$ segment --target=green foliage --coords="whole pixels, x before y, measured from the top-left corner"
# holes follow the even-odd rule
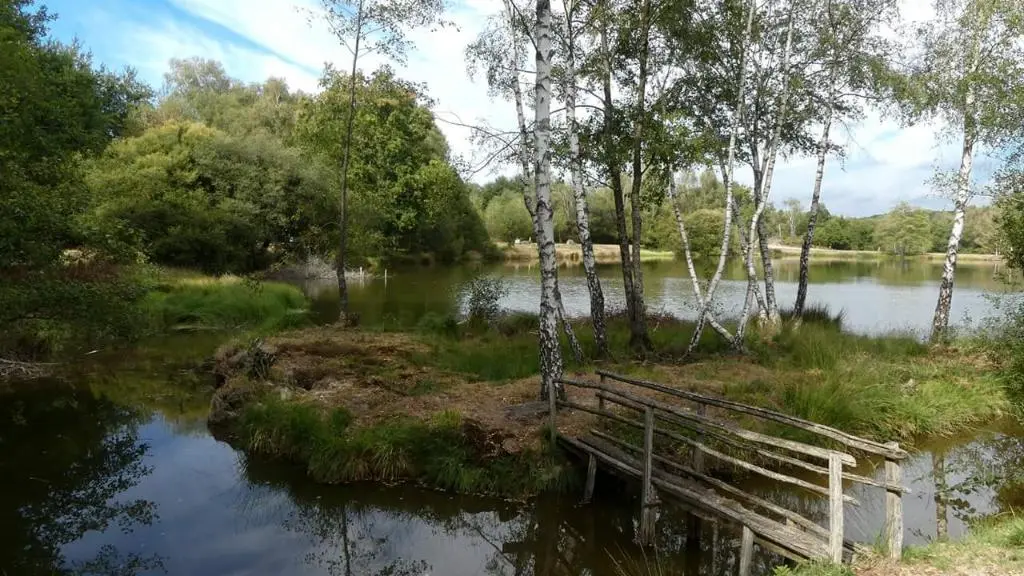
[[[465,285],[467,320],[472,324],[490,326],[497,320],[501,313],[500,300],[508,294],[509,288],[507,284],[503,279],[495,277],[481,277],[474,278]]]
[[[44,360],[76,352],[82,352],[120,341],[135,340],[150,330],[146,315],[139,305],[154,281],[148,271],[143,269],[123,269],[101,265],[76,264],[68,266],[0,276],[0,324],[4,327],[0,336],[0,355],[27,360]]]
[[[920,254],[928,251],[931,245],[931,227],[927,211],[913,208],[908,203],[900,203],[881,220],[875,233],[876,242],[882,250],[888,253],[902,256]]]
[[[64,248],[75,241],[74,218],[87,202],[80,185],[80,157],[101,151],[111,139],[130,130],[134,106],[149,96],[148,90],[137,82],[131,72],[119,75],[93,67],[89,56],[76,45],[68,46],[46,39],[49,18],[44,8],[31,13],[32,3],[25,0],[7,0],[0,5],[0,138],[0,206],[0,269],[19,266],[40,267],[54,264]]]
[[[245,409],[237,427],[247,450],[264,455],[286,458],[305,465],[310,476],[318,481],[331,483],[370,480],[388,481],[413,480],[435,488],[462,493],[482,493],[519,497],[552,490],[564,490],[572,479],[572,467],[555,453],[546,451],[493,456],[488,447],[473,444],[475,435],[468,434],[460,414],[442,411],[426,421],[409,418],[398,418],[367,426],[353,426],[350,413],[343,408],[330,409],[325,416],[311,405],[268,398]]]
[[[505,191],[489,200],[483,212],[483,217],[487,231],[492,239],[512,244],[515,240],[532,241],[533,235],[533,224],[525,207],[521,192],[513,191]]]
[[[88,238],[111,253],[135,255],[160,264],[201,269],[209,273],[242,272],[265,268],[276,257],[323,252],[328,244],[322,232],[334,221],[334,204],[324,183],[324,173],[302,159],[295,150],[282,147],[273,137],[260,133],[238,138],[200,124],[171,122],[150,129],[139,136],[118,141],[102,157],[90,163],[87,181],[93,196],[93,207],[82,220]]]
[[[235,277],[226,277],[218,279],[185,279],[161,285],[147,296],[143,305],[160,329],[182,327],[215,329],[252,328],[265,331],[300,326],[309,321],[306,312],[308,302],[300,290],[292,285],[271,282],[247,283]]]
[[[352,257],[357,260],[383,255],[433,253],[442,261],[453,261],[471,250],[485,252],[488,244],[487,233],[477,212],[470,201],[467,187],[447,160],[448,147],[417,87],[399,79],[389,70],[381,70],[368,77],[358,77],[349,178],[349,237]],[[329,68],[322,79],[323,92],[301,106],[295,130],[296,141],[311,155],[331,167],[331,181],[339,181],[349,109],[349,78]]]
[[[842,217],[831,217],[819,225],[816,229],[814,239],[814,245],[827,248],[841,250],[872,250],[876,248],[874,238],[875,230],[870,222],[862,219],[850,219]]]
[[[997,199],[997,205],[999,209],[999,213],[997,222],[1003,245],[1006,245],[1006,257],[1008,262],[1019,270],[1024,270],[1024,189],[1015,189],[1011,188],[1003,191]]]

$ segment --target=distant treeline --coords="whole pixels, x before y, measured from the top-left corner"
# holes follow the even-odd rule
[[[834,215],[822,204],[819,211],[813,246],[840,250],[867,250],[899,255],[945,252],[953,217],[952,212],[920,209],[901,202],[886,214],[855,218]],[[721,183],[712,171],[687,176],[679,187],[679,201],[694,251],[702,256],[715,255],[719,252],[724,221],[724,191]],[[474,205],[480,213],[490,237],[495,241],[509,242],[532,239],[532,224],[523,203],[521,179],[500,177],[481,186],[473,185],[471,196]],[[678,230],[669,199],[664,191],[648,190],[647,203],[644,207],[644,246],[651,249],[677,251],[681,250]],[[1000,230],[996,222],[997,206],[969,207],[960,250],[972,253],[1002,253]],[[769,204],[763,217],[768,235],[776,242],[799,246],[807,231],[809,215],[805,205],[789,199],[782,208]],[[599,244],[618,243],[612,190],[602,187],[590,191],[588,195],[592,238]],[[552,188],[556,241],[576,240],[575,205],[571,188],[564,182],[556,182]],[[741,213],[747,220],[753,209],[749,189],[739,185],[736,190]],[[739,250],[737,241],[732,250]]]

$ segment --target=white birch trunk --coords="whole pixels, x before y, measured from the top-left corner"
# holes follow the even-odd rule
[[[513,94],[520,140],[519,158],[522,172],[523,194],[524,204],[531,218],[534,230],[534,240],[539,249],[541,242],[541,226],[535,206],[536,199],[529,195],[529,179],[531,170],[527,144],[529,136],[526,123],[522,92],[517,71],[511,87]],[[583,351],[569,319],[565,312],[558,283],[556,266],[555,291],[559,322],[565,333],[571,349],[577,362],[583,362]],[[513,10],[508,0],[504,4],[512,46],[513,62],[516,67],[520,61],[519,47],[515,40],[516,36]]]
[[[811,202],[808,213],[808,227],[802,243],[800,256],[798,289],[794,307],[794,315],[798,320],[802,315],[806,300],[809,278],[809,258],[814,236],[820,204],[820,198],[825,164],[827,156],[830,131],[833,115],[835,96],[831,95],[829,100],[821,138],[818,145],[817,154],[817,164]]]
[[[535,37],[537,46],[536,55],[535,161],[536,211],[539,233],[537,240],[541,272],[541,291],[539,337],[539,347],[542,381],[540,398],[545,399],[552,387],[557,387],[556,380],[561,378],[563,370],[562,358],[558,338],[557,267],[554,240],[553,211],[551,202],[550,155],[551,56],[552,50],[550,0],[537,0]]]
[[[693,260],[691,246],[689,242],[684,220],[677,201],[675,175],[670,173],[669,178],[669,196],[684,252],[684,256],[687,266],[688,273],[691,279],[692,287],[698,306],[702,309],[706,306]],[[732,341],[733,337],[724,326],[717,321],[712,312],[708,311],[705,316],[707,322],[728,341]]]
[[[970,181],[973,163],[973,154],[976,136],[972,118],[967,115],[965,122],[961,161],[958,177],[957,190],[954,206],[954,217],[944,261],[942,278],[933,323],[931,337],[932,341],[937,341],[943,338],[948,327],[959,246],[964,231],[966,207],[970,197]],[[975,96],[969,90],[966,98],[967,110],[972,110]]]
[[[727,263],[735,202],[733,191],[733,173],[735,160],[736,142],[745,104],[747,69],[747,53],[751,38],[754,15],[756,8],[756,0],[751,0],[747,19],[741,58],[737,108],[731,122],[726,164],[722,167],[723,181],[726,197],[723,237],[719,259],[715,272],[710,280],[704,302],[700,304],[694,331],[687,348],[687,354],[691,354],[699,343],[708,315]]]
[[[598,356],[603,357],[609,354],[607,341],[603,292],[596,268],[596,260],[590,230],[588,202],[584,185],[582,160],[580,149],[576,112],[576,97],[575,38],[573,28],[571,4],[566,4],[566,16],[568,51],[566,78],[566,108],[568,135],[570,150],[570,168],[578,234],[590,300],[591,319]]]

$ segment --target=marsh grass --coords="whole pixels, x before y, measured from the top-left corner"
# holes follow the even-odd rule
[[[406,480],[415,481],[434,488],[462,493],[489,494],[511,497],[523,497],[546,491],[564,491],[576,484],[575,473],[569,463],[551,447],[543,444],[541,449],[512,454],[490,455],[488,448],[474,444],[460,415],[450,411],[438,413],[426,421],[408,417],[400,417],[366,426],[354,426],[351,415],[341,407],[324,412],[311,405],[267,398],[244,409],[237,430],[248,451],[267,456],[284,458],[306,466],[308,475],[318,482],[333,483],[364,481],[398,482]]]
[[[287,284],[271,282],[254,282],[231,276],[218,278],[202,277],[173,278],[160,284],[148,294],[143,305],[159,328],[164,330],[181,327],[212,329],[226,329],[242,327],[266,331],[302,326],[308,322],[307,314],[308,302],[299,289]]]

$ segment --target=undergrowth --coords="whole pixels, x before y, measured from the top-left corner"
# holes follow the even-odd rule
[[[449,411],[436,414],[428,421],[399,417],[369,426],[354,426],[350,412],[342,408],[335,408],[325,413],[307,404],[268,399],[248,406],[243,412],[238,425],[239,435],[248,450],[262,455],[283,458],[305,465],[308,475],[318,482],[333,483],[368,481],[394,482],[411,480],[433,488],[462,493],[487,494],[509,497],[523,497],[546,491],[564,491],[576,483],[573,468],[555,450],[546,445],[542,449],[512,454],[492,454],[489,447],[474,444],[471,434],[466,434],[466,424],[458,413]]]

